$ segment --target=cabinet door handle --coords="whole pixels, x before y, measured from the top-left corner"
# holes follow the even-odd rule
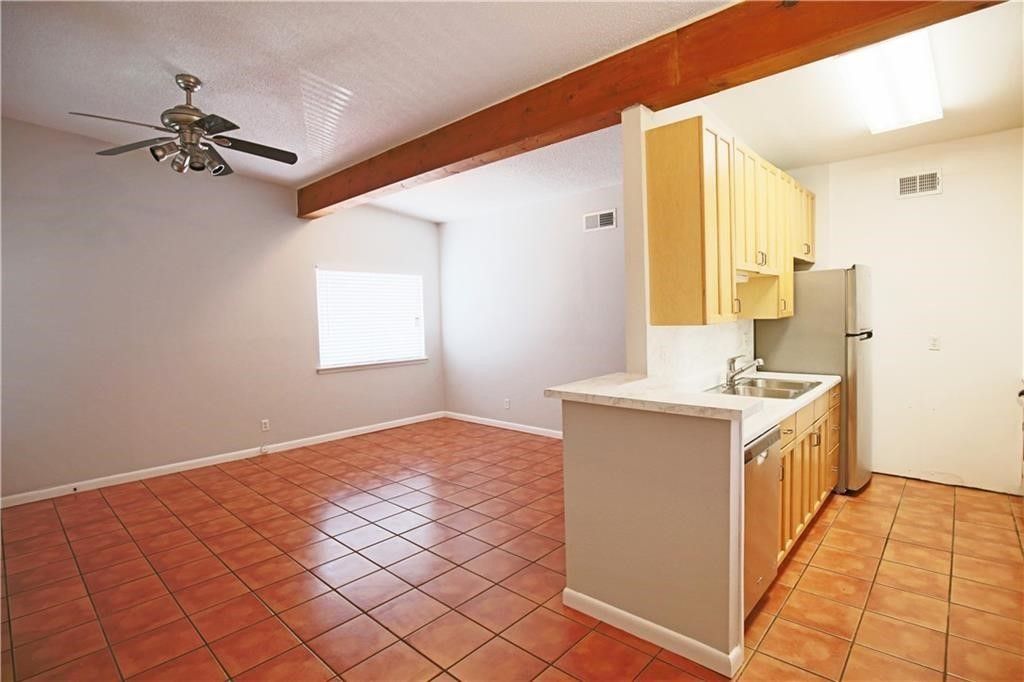
[[[812,446],[820,446],[821,442],[821,434],[816,432],[811,434],[812,442]]]
[[[804,254],[810,254],[811,251],[810,246],[807,242],[803,244],[804,250]]]
[[[787,434],[792,434],[794,433],[794,429],[783,429],[782,432],[784,434],[789,435]]]
[[[787,302],[785,298],[781,299],[782,305],[782,309],[784,312],[787,308]]]
[[[740,313],[742,308],[741,299],[737,298],[734,299],[735,307],[734,313],[738,314]]]

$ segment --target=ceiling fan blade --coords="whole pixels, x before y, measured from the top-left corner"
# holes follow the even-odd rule
[[[145,127],[163,132],[175,132],[172,130],[164,127],[151,125],[149,124],[116,118],[92,114],[77,112],[67,112],[71,115],[81,116],[129,124],[138,126]]]
[[[104,150],[97,152],[98,155],[111,156],[120,154],[142,148],[151,146],[175,139],[174,137],[157,137],[128,144]]]
[[[235,138],[219,135],[211,138],[218,145],[229,149],[259,156],[291,165],[297,162],[298,158],[295,153]]]
[[[208,136],[239,129],[236,124],[215,114],[210,114],[196,121],[193,125],[201,128]]]

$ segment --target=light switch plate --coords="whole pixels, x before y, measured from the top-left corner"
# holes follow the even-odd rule
[[[941,341],[940,337],[936,336],[930,336],[929,341],[928,350],[933,351],[941,351]]]

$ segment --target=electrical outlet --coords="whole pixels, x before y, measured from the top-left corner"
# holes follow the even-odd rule
[[[269,419],[260,419],[260,428],[261,432],[269,432],[271,427]]]
[[[505,397],[504,402],[504,409],[510,409],[510,399]]]
[[[929,341],[928,350],[933,351],[941,351],[941,338],[937,336],[933,336],[929,337]]]

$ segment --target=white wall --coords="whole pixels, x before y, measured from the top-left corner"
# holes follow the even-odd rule
[[[1021,491],[1021,409],[1016,399],[1022,376],[1022,236],[1024,232],[1022,151],[1022,129],[1018,129],[789,172],[816,192],[818,199],[818,267],[842,267],[858,262],[872,267],[873,289],[873,467],[878,471],[1002,491]],[[944,188],[941,195],[897,200],[896,180],[900,175],[941,168]],[[931,336],[941,337],[941,351],[927,350]]]
[[[437,226],[373,208],[358,208],[314,221],[295,219],[295,191],[239,176],[176,175],[141,151],[114,158],[95,156],[104,143],[6,119],[2,129],[3,313],[3,495],[12,494],[435,411],[444,409],[440,330]],[[429,363],[318,375],[314,265],[423,274]],[[272,431],[262,434],[259,419],[271,418]]]
[[[623,228],[583,233],[582,214],[616,207],[621,220],[622,187],[612,186],[498,213],[443,224],[441,228],[442,296],[446,399],[450,411],[551,429],[561,430],[560,402],[543,397],[545,387],[625,369]],[[503,409],[504,398],[510,398],[510,409]]]

